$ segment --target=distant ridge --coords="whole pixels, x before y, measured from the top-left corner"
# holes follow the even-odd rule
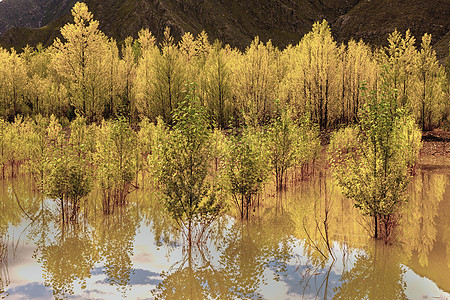
[[[198,33],[203,30],[207,32],[211,40],[218,39],[233,46],[244,49],[256,35],[264,41],[272,40],[275,45],[281,47],[298,42],[304,34],[310,31],[313,22],[327,18],[337,42],[347,41],[351,38],[368,42],[375,45],[382,45],[386,43],[387,35],[395,29],[404,32],[409,28],[420,45],[420,37],[426,32],[432,34],[437,53],[440,58],[448,55],[448,44],[450,29],[450,0],[284,0],[252,0],[248,1],[232,0],[87,0],[86,3],[96,19],[100,21],[100,28],[106,34],[120,41],[129,36],[136,37],[139,30],[144,27],[150,29],[157,38],[161,38],[165,27],[169,26],[174,36],[179,37],[185,32]],[[69,10],[76,1],[72,0],[3,0],[0,5],[0,46],[7,48],[14,47],[19,50],[28,44],[33,46],[40,42],[46,45],[51,44],[60,27],[70,20]],[[36,30],[31,27],[42,27]]]

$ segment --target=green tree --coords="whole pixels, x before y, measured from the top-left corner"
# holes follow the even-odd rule
[[[187,229],[187,238],[191,244],[192,238],[200,239],[202,234],[194,238],[192,230],[195,223],[209,222],[221,213],[225,206],[220,194],[220,185],[216,182],[210,182],[211,171],[210,166],[212,162],[213,151],[210,140],[211,134],[204,111],[194,91],[194,87],[190,85],[188,94],[173,113],[174,127],[170,130],[160,127],[165,133],[156,135],[159,139],[159,147],[153,152],[151,157],[154,174],[164,194],[164,204],[169,213],[181,228]]]
[[[129,193],[133,181],[136,176],[136,157],[135,155],[137,143],[137,135],[130,127],[125,118],[121,117],[116,120],[111,122],[103,122],[101,126],[98,130],[98,135],[94,160],[97,171],[97,176],[102,193],[102,206],[105,213],[113,212],[114,206],[126,204],[126,198]]]
[[[70,220],[76,221],[78,217],[78,213],[80,209],[80,203],[81,199],[89,194],[92,188],[92,173],[88,158],[81,156],[77,150],[69,147],[64,139],[61,126],[53,116],[47,128],[47,137],[50,143],[51,151],[48,158],[48,168],[44,174],[43,183],[43,191],[47,196],[60,202],[62,219],[63,223]]]
[[[225,163],[227,179],[229,182],[229,188],[231,192],[235,206],[238,208],[241,218],[246,220],[249,216],[249,210],[254,203],[254,197],[262,190],[262,186],[268,176],[270,163],[264,141],[263,133],[253,127],[246,127],[240,135],[230,136],[229,141],[227,160]]]
[[[307,124],[300,124],[303,126],[299,126],[292,120],[292,113],[288,110],[283,110],[280,116],[276,118],[268,129],[267,137],[268,151],[272,167],[275,172],[276,182],[277,189],[281,189],[286,186],[286,173],[290,168],[307,162],[314,158],[315,151],[308,151],[309,146],[317,149],[319,145],[318,141],[317,134],[307,127]]]
[[[395,220],[394,215],[406,200],[406,189],[411,177],[409,170],[411,163],[417,161],[418,151],[409,150],[420,140],[420,134],[416,134],[418,129],[413,127],[408,130],[404,129],[412,122],[407,122],[409,118],[403,109],[397,107],[395,93],[384,80],[378,91],[374,91],[366,95],[366,103],[361,113],[359,124],[355,128],[342,130],[334,134],[329,147],[329,157],[332,165],[334,177],[346,196],[355,202],[355,206],[361,209],[362,213],[373,217],[375,224],[374,237],[389,239]]]

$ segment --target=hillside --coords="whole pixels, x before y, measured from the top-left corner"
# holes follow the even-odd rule
[[[409,27],[418,39],[426,32],[433,34],[433,43],[439,45],[438,55],[442,57],[448,54],[448,34],[450,30],[450,0],[382,0],[378,1],[364,0],[265,0],[261,1],[217,0],[87,0],[88,7],[94,14],[94,18],[100,21],[102,31],[120,41],[129,36],[137,37],[137,32],[143,27],[148,27],[159,39],[165,27],[169,26],[175,37],[179,37],[185,32],[198,33],[204,29],[212,39],[217,39],[242,49],[246,47],[255,36],[259,36],[263,41],[272,40],[275,45],[281,47],[298,42],[305,33],[310,31],[312,25],[315,21],[326,19],[331,25],[334,35],[338,41],[346,41],[351,38],[360,39],[376,45],[385,44],[387,35],[396,28],[403,32]],[[59,2],[55,0],[4,0],[0,5],[0,32],[4,26],[6,11],[2,8],[9,3],[16,3],[15,13],[22,11],[24,5],[30,9],[20,16],[9,13],[10,20],[15,20],[14,27],[37,27],[47,25],[39,29],[21,28],[13,28],[6,30],[0,38],[0,45],[7,48],[12,47],[20,50],[27,44],[34,45],[41,42],[48,46],[57,34],[60,27],[71,19],[67,13],[74,0],[67,0]],[[440,41],[444,37],[446,42]]]
[[[17,27],[29,27],[34,28],[44,26],[62,15],[69,13],[71,8],[76,1],[74,0],[4,0],[0,2],[0,35],[9,29]]]

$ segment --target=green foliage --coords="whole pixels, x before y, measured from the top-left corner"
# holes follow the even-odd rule
[[[95,165],[97,170],[97,176],[102,194],[102,203],[104,212],[108,213],[112,211],[115,205],[123,205],[126,201],[126,197],[129,192],[132,183],[136,175],[136,157],[135,155],[137,143],[137,135],[130,127],[127,121],[123,117],[111,122],[103,122],[97,132],[97,137],[96,152],[94,156]]]
[[[60,124],[53,115],[47,128],[47,142],[48,152],[44,154],[40,163],[43,168],[42,173],[43,187],[42,187],[44,194],[53,199],[60,201],[62,217],[63,222],[77,219],[80,206],[80,200],[88,195],[92,188],[92,169],[90,163],[89,158],[79,152],[80,149],[66,141]]]
[[[333,170],[333,174],[345,195],[354,201],[356,206],[365,214],[375,217],[375,237],[389,238],[392,221],[391,216],[397,212],[406,199],[406,189],[411,176],[408,168],[416,161],[420,147],[420,132],[403,109],[397,107],[395,93],[384,81],[379,90],[367,94],[366,104],[363,108],[358,126],[354,128],[347,128],[339,131],[332,138],[329,150],[329,157]]]
[[[15,177],[19,171],[19,167],[27,160],[29,152],[29,148],[27,142],[27,138],[31,133],[32,129],[31,125],[32,123],[30,119],[25,119],[20,116],[16,116],[14,123],[10,124],[7,123],[3,125],[3,130],[2,134],[3,144],[2,152],[3,164],[3,177],[5,177],[5,168],[8,164],[11,169],[11,177]]]
[[[70,220],[75,220],[77,219],[80,206],[80,200],[88,195],[92,188],[92,171],[87,160],[81,159],[77,154],[70,151],[70,149],[55,149],[52,157],[48,163],[48,173],[45,174],[44,179],[44,193],[51,198],[60,200],[63,218],[63,221],[69,219],[66,217],[70,216]]]
[[[204,110],[200,105],[193,86],[191,85],[187,96],[173,113],[173,125],[172,131],[158,124],[156,136],[158,147],[152,152],[150,165],[153,170],[153,175],[157,180],[164,195],[164,203],[166,208],[175,221],[181,226],[186,226],[185,222],[188,221],[189,238],[191,238],[191,229],[192,221],[196,221],[200,218],[216,217],[225,207],[221,194],[220,184],[209,181],[211,170],[210,166],[213,158],[213,150],[211,146],[211,134]]]
[[[317,133],[314,129],[311,129],[311,123],[304,121],[299,126],[292,120],[292,114],[290,110],[283,110],[280,117],[276,118],[268,129],[267,138],[268,153],[272,167],[275,173],[277,190],[286,186],[286,172],[292,167],[308,163],[311,160],[316,156],[319,145],[320,146]]]
[[[270,163],[264,139],[263,133],[255,127],[246,127],[241,134],[229,137],[228,155],[226,163],[226,170],[227,178],[235,206],[238,208],[241,218],[249,218],[249,208],[254,204],[254,196],[258,194],[262,189],[264,183],[268,177]]]

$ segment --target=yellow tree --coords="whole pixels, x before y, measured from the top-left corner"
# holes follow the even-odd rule
[[[202,96],[207,110],[208,117],[211,123],[216,124],[218,127],[223,129],[227,127],[232,115],[232,103],[231,105],[232,96],[231,73],[229,64],[226,57],[226,50],[221,48],[221,43],[215,43],[212,50],[205,63],[204,71],[202,72],[203,76],[201,83]]]
[[[111,51],[106,37],[98,28],[99,24],[88,10],[86,4],[77,2],[71,11],[74,19],[74,24],[67,24],[61,29],[62,41],[58,37],[53,44],[52,65],[67,87],[68,95],[71,104],[79,114],[87,117],[88,121],[97,121],[101,118],[104,111],[105,103],[107,96],[107,78],[109,70],[107,60],[110,56],[109,51]]]
[[[298,116],[303,115],[306,111],[306,89],[304,77],[304,71],[302,65],[302,61],[298,45],[294,47],[290,45],[282,52],[280,59],[284,64],[288,66],[286,73],[280,83],[279,88],[278,96],[283,107],[291,107],[294,116]]]
[[[124,45],[122,48],[122,58],[119,62],[118,74],[119,82],[119,102],[116,110],[125,115],[130,116],[130,119],[135,122],[137,121],[137,116],[135,106],[135,98],[134,87],[136,80],[136,63],[135,54],[133,48],[133,39],[129,36],[125,41]]]
[[[415,60],[416,74],[415,96],[418,101],[413,109],[413,111],[423,130],[427,130],[431,129],[439,124],[445,104],[444,103],[444,94],[441,83],[443,82],[444,74],[443,66],[440,66],[435,53],[431,46],[431,35],[425,34],[422,38],[421,49],[418,53]]]
[[[318,123],[321,130],[327,128],[328,125],[336,121],[338,110],[337,106],[339,94],[338,89],[339,84],[337,68],[339,67],[338,62],[338,49],[333,38],[328,24],[325,20],[321,23],[317,22],[314,24],[311,32],[304,36],[295,49],[296,60],[298,65],[296,71],[298,75],[287,74],[287,78],[292,77],[296,79],[296,83],[300,85],[294,89],[297,97],[303,97],[303,101],[306,112],[310,115],[312,121]],[[298,112],[303,109],[297,109]]]
[[[135,105],[137,113],[142,116],[150,118],[152,115],[153,82],[155,77],[153,69],[153,65],[156,57],[160,55],[157,47],[155,38],[148,29],[142,29],[139,33],[137,43],[139,45],[140,55],[137,63],[136,72],[136,81],[133,89],[136,96],[136,100]]]
[[[348,44],[344,49],[340,48],[340,56],[341,60],[340,77],[341,87],[340,108],[341,120],[346,123],[351,123],[356,122],[359,111],[364,103],[361,93],[361,87],[364,82],[369,89],[374,89],[377,75],[377,63],[374,59],[370,47],[362,41],[356,43],[354,40],[350,40]]]
[[[17,114],[22,114],[26,112],[25,104],[23,100],[26,92],[26,86],[27,78],[26,67],[24,61],[14,50],[9,51],[0,48],[0,114],[4,119],[12,122]]]
[[[138,42],[141,44],[142,52],[142,56],[138,65],[137,76],[139,80],[136,87],[137,93],[138,109],[142,115],[154,120],[160,115],[166,123],[172,124],[172,120],[171,113],[184,98],[186,79],[186,67],[185,62],[176,44],[175,44],[168,28],[166,28],[164,35],[164,39],[160,46],[161,53],[154,44],[154,39],[149,31],[141,31]]]
[[[265,45],[257,36],[246,50],[245,54],[240,56],[233,66],[233,80],[234,92],[233,96],[236,100],[239,108],[242,112],[250,117],[254,122],[263,123],[267,123],[274,113],[274,107],[276,96],[276,92],[278,88],[278,81],[276,69],[276,60],[279,52],[272,44],[270,41]]]
[[[186,67],[183,62],[179,49],[172,39],[169,28],[166,28],[164,35],[164,39],[161,45],[161,55],[156,57],[153,65],[155,77],[153,83],[153,104],[155,116],[161,116],[166,123],[172,124],[172,112],[185,97],[186,73]]]
[[[402,106],[411,106],[411,102],[412,100],[410,96],[413,84],[414,62],[417,51],[415,45],[415,39],[408,29],[403,37],[401,33],[396,30],[388,36],[388,45],[381,53],[379,58],[380,64],[390,66],[389,81],[392,87],[397,90],[397,96],[396,94],[398,104]]]
[[[26,47],[21,55],[25,62],[27,71],[28,78],[27,82],[25,100],[28,104],[33,115],[38,115],[38,114],[49,117],[53,114],[59,117],[65,116],[69,109],[69,103],[67,97],[67,90],[61,83],[49,67],[51,59],[51,54],[49,49],[44,49],[41,44],[38,44],[36,48]]]
[[[196,82],[197,76],[199,72],[199,67],[198,63],[199,57],[199,46],[198,42],[190,32],[186,32],[182,37],[178,45],[180,53],[180,57],[183,61],[186,66],[186,75],[189,80]]]

